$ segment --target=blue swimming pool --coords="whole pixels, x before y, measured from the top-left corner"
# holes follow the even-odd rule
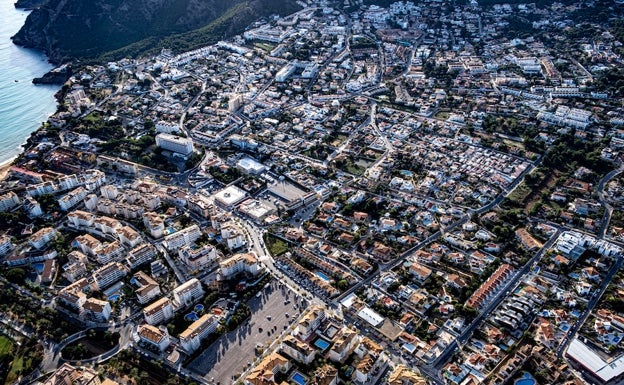
[[[300,385],[305,385],[306,383],[305,377],[300,373],[299,372],[295,372],[291,378],[293,381]]]
[[[194,312],[199,313],[203,312],[204,310],[204,305],[200,304],[198,304],[194,306]]]
[[[523,378],[519,379],[514,382],[515,385],[535,385],[536,381],[535,380],[529,373],[525,372],[523,376]]]
[[[191,312],[187,314],[186,314],[184,318],[187,321],[197,321],[199,318],[195,312]]]
[[[314,345],[323,351],[327,349],[329,347],[330,343],[324,340],[319,338],[314,343]]]
[[[112,295],[111,295],[107,297],[109,301],[113,301],[113,302],[118,300],[120,298],[120,294],[114,294]]]
[[[316,274],[317,276],[327,282],[331,281],[330,280],[330,278],[325,274],[323,272],[317,271]]]
[[[43,272],[44,267],[44,263],[35,263],[32,265],[39,275],[40,274]]]

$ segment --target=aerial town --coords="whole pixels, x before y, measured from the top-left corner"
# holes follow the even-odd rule
[[[238,36],[180,55],[166,49],[154,56],[87,66],[62,86],[58,111],[32,136],[0,185],[0,252],[2,267],[0,312],[3,382],[26,384],[167,384],[324,385],[619,384],[624,378],[624,181],[621,151],[624,147],[624,22],[598,23],[600,0],[481,5],[477,2],[399,1],[382,6],[310,0],[295,14],[258,21]]]

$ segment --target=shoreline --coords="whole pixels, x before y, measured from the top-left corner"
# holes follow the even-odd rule
[[[48,122],[51,117],[59,111],[59,101],[56,95],[62,87],[58,84],[46,84],[36,85],[33,81],[38,78],[42,78],[59,68],[58,64],[53,63],[45,50],[16,44],[11,37],[23,26],[27,17],[31,10],[23,7],[17,7],[13,4],[4,4],[6,11],[14,17],[14,21],[11,26],[3,29],[3,40],[2,45],[11,53],[16,53],[19,63],[34,69],[26,72],[14,70],[15,65],[8,62],[7,71],[20,80],[20,84],[29,84],[14,91],[21,92],[35,99],[45,97],[51,97],[49,105],[46,98],[45,108],[38,108],[37,113],[26,116],[22,114],[15,117],[11,117],[13,124],[20,126],[19,133],[12,133],[14,139],[18,139],[16,143],[9,143],[5,152],[5,157],[0,158],[0,181],[5,180],[12,165],[26,151],[30,139],[43,128],[41,122]],[[38,89],[47,91],[38,91]]]
[[[9,172],[9,170],[17,156],[16,156],[2,163],[0,163],[0,181],[3,181],[7,176]]]

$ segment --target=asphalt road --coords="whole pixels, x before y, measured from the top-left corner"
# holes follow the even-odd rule
[[[296,299],[296,295],[285,286],[281,286],[278,282],[272,281],[269,287],[261,291],[261,297],[254,296],[248,303],[252,312],[250,319],[235,330],[222,336],[190,364],[187,368],[215,384],[219,382],[224,385],[232,382],[234,375],[242,373],[248,366],[248,362],[253,363],[256,358],[255,348],[258,343],[266,345],[271,342],[288,328],[295,316],[300,310],[294,308],[295,302],[301,303],[301,299]],[[290,300],[290,304],[285,304],[285,300]],[[289,313],[290,317],[286,317],[285,313]],[[270,321],[267,316],[271,317]]]
[[[432,366],[439,370],[456,350],[459,344],[465,343],[471,336],[474,330],[481,326],[481,324],[490,314],[507,297],[507,293],[517,286],[520,281],[541,258],[544,253],[551,247],[561,234],[561,230],[558,230],[528,262],[523,267],[519,269],[513,277],[480,312],[479,314],[468,327],[464,329],[462,333],[435,359]]]
[[[616,260],[603,280],[599,291],[592,295],[582,315],[581,316],[568,332],[567,336],[557,350],[557,357],[562,358],[569,344],[576,335],[576,334],[585,322],[596,305],[603,295],[612,279],[622,266],[624,262],[624,258],[618,256]]]
[[[604,206],[605,210],[603,217],[600,222],[598,236],[600,239],[604,239],[606,235],[612,215],[613,209],[604,195],[604,188],[607,183],[624,171],[624,166],[621,166],[614,170],[606,174],[599,182],[597,186],[596,193],[597,193],[599,202]]]

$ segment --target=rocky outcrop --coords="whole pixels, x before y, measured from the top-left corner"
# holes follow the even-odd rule
[[[73,72],[72,67],[68,65],[66,65],[56,68],[48,72],[41,77],[35,78],[31,81],[35,84],[48,84],[61,85],[65,83],[69,79]]]
[[[45,0],[17,0],[14,4],[15,8],[22,9],[33,9],[38,7],[42,5]]]

